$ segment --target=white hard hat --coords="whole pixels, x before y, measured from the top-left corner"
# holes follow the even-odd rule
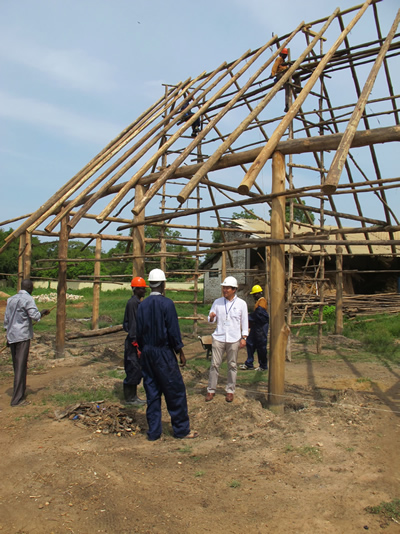
[[[238,287],[238,283],[235,277],[231,276],[229,276],[225,278],[225,279],[221,284],[221,286],[228,286],[237,288]]]
[[[166,281],[165,272],[160,269],[154,269],[150,271],[148,278],[148,282],[161,282]]]

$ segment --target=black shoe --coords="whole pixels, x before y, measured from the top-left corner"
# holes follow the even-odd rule
[[[146,404],[146,401],[141,399],[137,396],[135,397],[125,401],[126,406],[127,405],[134,406],[138,406],[138,407],[142,406]]]
[[[123,385],[125,404],[135,406],[142,406],[147,403],[146,402],[138,397],[137,394],[137,386],[135,385],[123,384]]]

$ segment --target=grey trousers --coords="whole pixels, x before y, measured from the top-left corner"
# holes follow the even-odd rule
[[[10,347],[12,356],[14,372],[14,383],[13,396],[11,402],[11,406],[17,406],[20,402],[24,400],[26,387],[27,375],[27,367],[30,345],[30,340],[10,344]]]
[[[228,369],[226,391],[228,393],[234,393],[235,389],[237,373],[237,359],[240,342],[240,340],[236,342],[232,343],[221,342],[216,340],[213,337],[212,342],[212,355],[209,378],[207,392],[215,393],[217,385],[219,373],[219,369],[222,362],[224,353],[226,352]]]

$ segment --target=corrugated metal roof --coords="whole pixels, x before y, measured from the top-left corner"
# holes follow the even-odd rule
[[[231,221],[242,230],[248,230],[252,238],[258,238],[262,239],[271,237],[271,227],[270,222],[256,219],[235,219]],[[358,255],[367,255],[371,254],[365,234],[361,233],[346,233],[353,228],[341,228],[351,248],[351,254]],[[329,231],[338,230],[338,227],[332,226],[325,226],[324,229],[327,233],[327,242],[325,249],[327,253],[336,254],[336,244],[337,234],[329,234]],[[305,237],[314,235],[303,225],[294,223],[293,228],[293,234],[297,237],[303,236]],[[391,245],[372,245],[373,253],[377,255],[392,255]],[[321,248],[319,244],[313,245],[302,244],[302,250],[297,246],[293,245],[294,251],[301,253],[308,252],[319,252]],[[368,235],[370,240],[375,241],[381,240],[386,242],[389,238],[388,232],[383,231],[381,232],[370,232]],[[366,245],[352,245],[351,241],[361,241],[365,239]],[[393,239],[400,240],[400,232],[393,232]],[[343,254],[349,254],[346,248],[343,245]],[[289,250],[289,244],[284,249]]]

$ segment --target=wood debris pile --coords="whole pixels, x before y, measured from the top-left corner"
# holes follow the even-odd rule
[[[134,412],[122,407],[118,404],[107,403],[103,401],[98,402],[80,403],[67,407],[65,410],[57,410],[53,413],[58,421],[67,418],[82,428],[92,428],[96,433],[109,434],[115,434],[119,437],[123,437],[132,436],[141,431],[136,421]]]

